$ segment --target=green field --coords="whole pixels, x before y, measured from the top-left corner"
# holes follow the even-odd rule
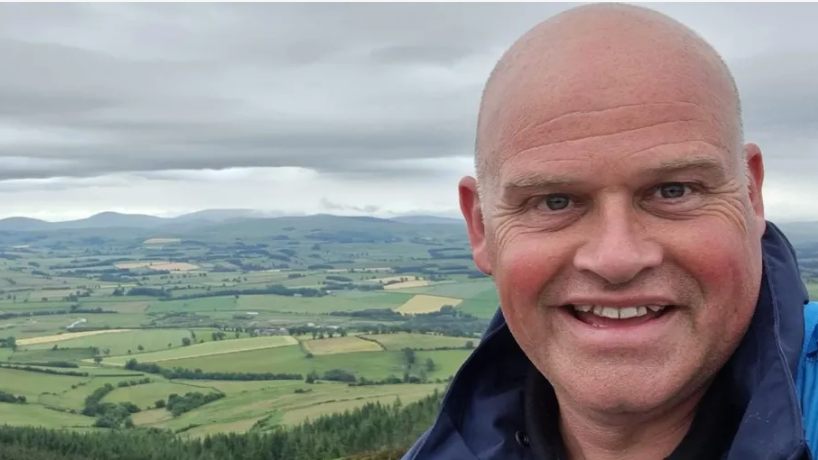
[[[108,334],[104,334],[55,342],[35,345],[29,345],[25,347],[31,350],[51,349],[55,345],[68,348],[82,348],[95,347],[108,350],[110,355],[125,355],[130,351],[136,354],[141,346],[146,352],[167,349],[169,343],[176,347],[181,346],[182,338],[190,337],[189,331],[181,329],[156,329],[154,330],[133,330]]]
[[[297,297],[286,297],[270,295],[255,295],[241,296],[238,300],[238,309],[245,311],[261,311],[265,310],[274,311],[318,314],[325,313],[371,309],[391,309],[402,304],[412,296],[402,293],[393,293],[379,292],[377,293],[364,293],[367,295],[356,295],[348,293],[317,298]]]
[[[130,355],[117,356],[103,359],[103,364],[113,366],[123,366],[129,360],[133,358],[140,362],[150,363],[195,358],[202,358],[227,354],[232,355],[238,352],[261,349],[269,349],[295,343],[295,340],[287,336],[272,336],[268,337],[249,338],[207,342],[183,347],[173,348],[161,351],[146,353],[137,353]]]
[[[426,334],[384,334],[380,335],[364,335],[363,337],[377,342],[383,346],[386,350],[393,351],[398,351],[405,348],[424,349],[429,349],[447,347],[464,347],[468,341],[477,342],[473,339],[457,337],[450,337]]]
[[[226,296],[224,297],[208,297],[189,300],[177,300],[152,302],[146,310],[151,313],[174,312],[183,312],[232,310],[236,309],[236,299],[233,297]]]
[[[125,387],[116,389],[104,398],[102,402],[110,402],[114,403],[123,402],[132,402],[142,409],[146,410],[154,407],[156,401],[161,399],[166,400],[170,394],[183,394],[188,392],[197,391],[208,390],[212,387],[195,383],[186,384],[177,382],[159,381],[151,383]]]
[[[204,357],[164,361],[162,365],[168,367],[181,367],[191,369],[200,369],[206,372],[240,372],[244,369],[251,369],[256,372],[293,373],[307,374],[314,371],[320,374],[333,369],[344,369],[358,376],[373,379],[383,379],[392,375],[400,377],[404,371],[404,355],[401,351],[358,352],[323,355],[317,355],[312,358],[306,358],[299,346],[287,346],[268,350],[258,350]],[[430,356],[440,367],[427,375],[431,378],[446,378],[454,374],[471,351],[466,350],[418,351],[418,357],[423,356],[423,360]]]
[[[53,351],[51,347],[39,349],[35,348],[44,345],[32,345],[18,348],[18,351],[11,353],[8,358],[8,362],[21,363],[43,363],[51,361],[77,361],[79,360],[93,358],[94,354],[93,350],[89,348],[61,348]]]
[[[76,385],[91,380],[90,378],[69,376],[53,375],[47,375],[19,370],[0,368],[0,390],[8,392],[17,395],[24,395],[28,400],[36,401],[41,394],[48,393],[59,393],[71,389],[72,385]]]
[[[24,405],[12,404],[4,404],[1,408],[2,423],[10,425],[29,425],[40,426],[50,428],[63,428],[90,427],[94,422],[93,418],[50,409],[43,406],[31,404]]]

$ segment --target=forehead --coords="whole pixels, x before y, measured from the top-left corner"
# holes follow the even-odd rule
[[[728,168],[731,149],[721,127],[712,122],[712,118],[704,109],[695,104],[681,102],[677,103],[638,104],[586,112],[573,112],[553,118],[544,117],[536,122],[518,126],[498,154],[495,170],[503,183],[525,177],[547,174],[555,179],[588,176],[601,180],[616,175],[630,176],[658,172],[663,169],[682,169],[693,165]]]
[[[656,155],[681,156],[688,154],[708,154],[729,163],[729,153],[739,149],[738,111],[729,77],[713,58],[699,48],[668,39],[661,34],[648,40],[638,35],[617,37],[617,46],[591,34],[587,36],[556,40],[553,47],[544,39],[521,45],[520,49],[490,83],[484,96],[478,133],[479,148],[489,156],[483,162],[491,166],[493,176],[510,168],[528,170],[547,161],[549,168],[564,167],[587,168],[591,166],[617,168],[642,164]]]

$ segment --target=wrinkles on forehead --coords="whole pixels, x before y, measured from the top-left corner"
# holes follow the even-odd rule
[[[478,121],[476,164],[479,182],[494,182],[494,175],[508,155],[533,148],[649,128],[664,123],[681,123],[689,115],[689,119],[705,120],[718,135],[709,135],[707,141],[741,157],[741,126],[739,102],[731,75],[716,52],[694,33],[672,20],[652,11],[630,6],[594,5],[575,9],[544,22],[521,37],[502,58],[486,85]]]

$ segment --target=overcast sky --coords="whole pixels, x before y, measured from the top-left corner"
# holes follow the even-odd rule
[[[0,12],[0,217],[23,215],[51,220],[77,218],[106,210],[171,215],[208,208],[255,208],[297,213],[457,213],[456,182],[463,175],[472,173],[472,152],[479,95],[490,70],[503,51],[528,28],[572,4],[241,4],[3,3]],[[818,220],[815,175],[818,170],[818,36],[815,32],[816,4],[676,4],[651,4],[697,30],[722,53],[736,76],[744,104],[747,140],[761,144],[767,170],[765,196],[769,218],[779,220]]]

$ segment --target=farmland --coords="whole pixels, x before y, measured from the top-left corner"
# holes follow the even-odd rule
[[[298,218],[253,219],[162,228],[77,229],[20,231],[0,230],[0,389],[10,402],[0,402],[4,423],[18,427],[40,426],[104,436],[150,433],[151,441],[128,445],[130,449],[169,444],[163,436],[192,441],[233,433],[263,436],[275,447],[290,442],[302,449],[320,437],[315,458],[336,459],[328,453],[334,441],[325,426],[345,432],[346,453],[382,446],[390,439],[413,439],[432,421],[441,394],[477,345],[499,302],[491,278],[476,271],[460,224],[407,224],[379,219],[309,216]],[[803,270],[811,295],[818,296],[818,251],[801,247]],[[132,438],[117,438],[109,444],[114,447]],[[276,438],[283,428],[294,438]],[[308,428],[315,419],[323,429]]]
[[[477,272],[468,257],[468,246],[458,225],[423,226],[325,216],[301,218],[262,219],[239,226],[230,223],[175,231],[136,228],[1,232],[0,237],[0,391],[22,398],[19,404],[0,403],[5,423],[20,426],[42,426],[87,432],[127,427],[152,427],[189,439],[227,432],[264,432],[372,404],[412,403],[443,389],[472,351],[494,310],[491,279]],[[114,415],[112,407],[129,407],[129,415]],[[178,399],[198,402],[170,409]]]

